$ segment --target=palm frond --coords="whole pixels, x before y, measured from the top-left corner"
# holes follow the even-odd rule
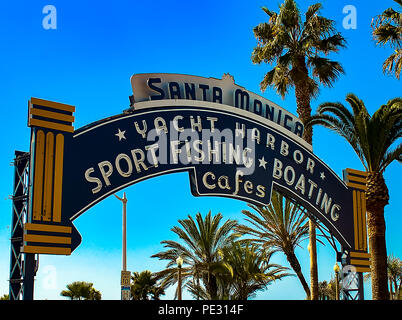
[[[337,62],[326,58],[318,57],[311,57],[308,59],[308,63],[312,68],[313,76],[317,77],[322,84],[326,86],[331,87],[336,80],[338,79],[341,74],[344,74],[344,70],[341,65]]]
[[[331,86],[344,71],[341,65],[337,62],[326,59],[320,60],[320,54],[326,54],[337,51],[346,46],[346,40],[335,30],[335,21],[318,15],[322,5],[319,3],[309,6],[303,18],[294,0],[285,0],[280,7],[278,14],[264,7],[262,8],[269,17],[269,21],[258,25],[252,30],[257,40],[257,45],[252,52],[251,59],[254,64],[266,63],[274,66],[264,77],[260,84],[261,91],[265,91],[267,87],[271,87],[283,97],[298,84],[313,98],[317,96],[319,91],[318,82],[326,86]]]
[[[352,113],[340,103],[325,103],[320,105],[317,110],[317,114],[312,116],[305,124],[306,127],[317,125],[321,125],[334,131],[345,138],[355,151],[367,171],[382,173],[389,164],[394,160],[398,160],[401,158],[400,145],[394,150],[390,149],[395,142],[402,136],[402,98],[397,98],[391,99],[387,104],[382,106],[371,116],[369,114],[365,106],[363,101],[353,94],[348,94],[346,99],[352,109]]]
[[[383,72],[389,74],[395,74],[396,77],[399,81],[402,68],[402,49],[398,48],[400,49],[396,49],[394,53],[392,54],[384,61],[383,66]]]

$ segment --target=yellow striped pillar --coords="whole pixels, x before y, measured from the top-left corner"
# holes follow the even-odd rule
[[[70,105],[55,102],[36,98],[31,98],[28,103],[28,126],[32,128],[31,151],[31,179],[30,204],[28,220],[24,227],[24,252],[37,253],[70,254],[71,234],[71,227],[62,226],[62,198],[64,151],[65,135],[70,135],[75,131],[73,126],[75,107]]]
[[[343,171],[345,184],[351,189],[353,196],[353,210],[354,232],[354,247],[349,254],[349,264],[355,266],[357,272],[370,272],[370,255],[368,252],[367,229],[366,214],[366,202],[365,193],[367,189],[366,184],[367,174],[366,172],[348,168]]]

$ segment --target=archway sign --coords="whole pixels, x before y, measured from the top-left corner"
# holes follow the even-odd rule
[[[325,226],[340,243],[347,258],[347,263],[356,266],[358,272],[369,270],[365,216],[365,172],[349,169],[344,170],[344,181],[339,178],[326,164],[313,154],[311,146],[302,139],[303,125],[298,118],[274,103],[235,84],[232,76],[226,74],[220,79],[174,74],[138,74],[131,77],[133,92],[130,108],[121,114],[104,119],[75,130],[73,126],[75,107],[60,103],[34,98],[29,101],[29,117],[28,124],[32,129],[30,154],[31,158],[28,218],[24,225],[23,252],[29,253],[70,255],[79,245],[82,237],[73,225],[74,220],[97,203],[121,189],[144,180],[164,174],[187,171],[193,196],[219,196],[232,198],[263,206],[269,204],[273,187],[279,190],[302,205]]]

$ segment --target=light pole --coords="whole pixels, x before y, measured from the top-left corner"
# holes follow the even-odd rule
[[[183,262],[183,259],[179,256],[176,260],[176,262],[178,266],[178,300],[182,300],[182,293],[181,276],[181,270]]]
[[[130,272],[127,272],[126,248],[126,222],[127,202],[126,193],[124,191],[123,195],[123,198],[118,197],[115,193],[114,196],[123,203],[122,220],[122,262],[121,283],[121,299],[124,300],[129,300],[130,298]]]
[[[123,271],[126,271],[126,225],[126,213],[127,201],[126,194],[125,191],[123,194],[123,198],[118,197],[115,193],[114,195],[118,200],[122,201],[123,205],[122,220],[122,265]]]
[[[335,279],[336,296],[336,300],[339,300],[339,275],[340,269],[337,263],[336,263],[333,268],[336,276]]]

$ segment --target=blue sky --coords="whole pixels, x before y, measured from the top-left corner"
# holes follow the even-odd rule
[[[236,83],[271,100],[295,114],[295,99],[293,91],[283,100],[271,90],[261,93],[258,84],[270,67],[265,65],[253,65],[250,58],[252,50],[256,43],[252,30],[258,23],[266,21],[266,15],[261,9],[262,5],[276,10],[281,0],[251,1],[112,1],[28,1],[2,1],[0,13],[0,100],[3,113],[0,161],[2,176],[0,184],[0,295],[8,292],[10,244],[11,202],[8,197],[12,192],[13,167],[9,165],[16,150],[29,151],[30,130],[27,126],[27,102],[31,96],[75,105],[76,129],[104,117],[118,114],[129,106],[128,96],[132,94],[130,76],[136,73],[178,73],[219,78],[225,73],[233,75]],[[149,257],[162,249],[159,241],[176,238],[170,230],[178,220],[197,213],[220,212],[227,218],[242,220],[241,210],[246,208],[246,203],[229,199],[206,197],[195,198],[191,195],[187,173],[178,173],[145,181],[126,189],[128,201],[128,269],[132,271],[161,270],[165,264]],[[40,256],[40,266],[35,285],[35,299],[62,299],[59,294],[66,284],[79,280],[94,282],[95,288],[101,291],[104,299],[120,299],[121,242],[121,202],[110,196],[74,221],[83,238],[82,243],[71,256]],[[401,95],[401,82],[382,73],[381,64],[392,50],[375,46],[370,31],[371,18],[394,4],[392,0],[374,1],[352,0],[324,0],[322,14],[335,20],[338,29],[348,41],[348,47],[332,58],[339,60],[347,73],[335,83],[334,88],[323,88],[318,98],[312,102],[313,111],[323,101],[344,101],[345,95],[351,91],[364,100],[371,114],[390,99]],[[344,140],[324,128],[315,128],[313,151],[341,177],[343,168],[363,169],[356,155]],[[385,209],[388,252],[402,258],[402,244],[400,239],[401,213],[401,166],[393,162],[384,173],[390,193],[390,203]],[[272,285],[265,291],[258,294],[256,299],[304,299],[304,292],[296,277],[288,277]],[[318,246],[319,280],[330,280],[335,259],[334,250],[327,244]],[[53,4],[57,10],[57,30],[45,30],[42,25],[44,5]],[[342,11],[347,4],[355,6],[357,14],[357,29],[345,29],[341,24],[346,15]],[[306,242],[297,252],[304,273],[309,282],[309,259]],[[286,260],[279,252],[274,260],[288,267]],[[302,10],[316,1],[299,1]],[[365,284],[366,299],[371,297],[369,283]],[[173,293],[171,288],[165,297],[170,298]]]

